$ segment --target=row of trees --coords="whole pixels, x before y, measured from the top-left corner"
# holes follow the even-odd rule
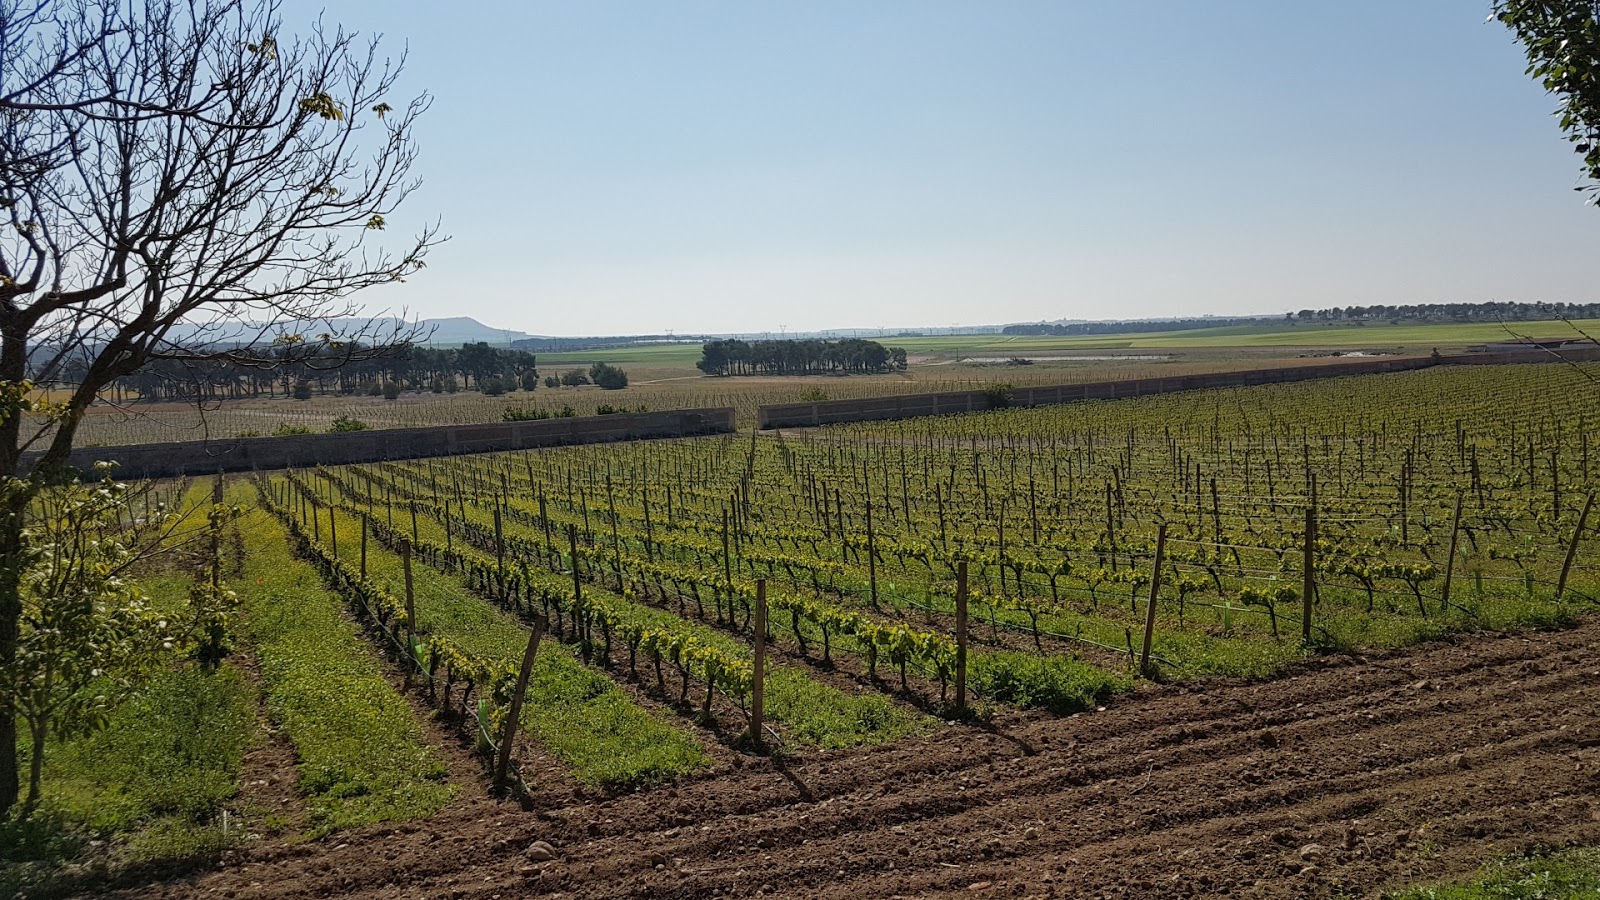
[[[1303,310],[1287,313],[1282,321],[1291,323],[1438,321],[1465,322],[1538,321],[1557,319],[1581,319],[1600,318],[1600,303],[1530,302],[1489,301],[1477,303],[1432,303],[1338,307]],[[1270,324],[1278,320],[1268,317],[1223,318],[1204,317],[1187,319],[1013,324],[1002,329],[1002,334],[1056,336],[1163,332],[1207,328]]]
[[[886,347],[874,341],[862,339],[847,339],[832,341],[810,339],[749,341],[729,339],[705,342],[697,367],[706,375],[807,375],[830,374],[878,374],[905,370],[907,363],[904,349]]]
[[[1489,301],[1477,303],[1433,303],[1336,307],[1321,309],[1306,309],[1285,315],[1287,320],[1295,322],[1314,322],[1439,321],[1462,322],[1545,321],[1555,319],[1577,319],[1600,318],[1600,303],[1530,302]]]
[[[535,355],[529,352],[491,347],[486,343],[468,343],[459,348],[434,348],[405,345],[347,360],[347,348],[327,349],[306,353],[293,348],[274,348],[270,364],[246,363],[227,357],[155,360],[137,372],[119,378],[111,385],[119,400],[208,401],[257,397],[375,393],[374,386],[394,384],[401,390],[422,391],[477,390],[492,394],[513,390],[533,390],[540,384]],[[65,380],[72,382],[72,372],[67,371]]]

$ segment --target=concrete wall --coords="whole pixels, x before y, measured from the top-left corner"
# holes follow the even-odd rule
[[[234,471],[350,463],[511,450],[648,438],[682,437],[735,431],[735,412],[732,407],[548,419],[520,422],[285,436],[238,438],[111,447],[80,448],[71,454],[70,465],[86,472],[99,460],[116,460],[118,478],[147,478]],[[37,453],[24,457],[24,468],[31,468]]]
[[[1113,399],[1224,387],[1285,383],[1344,376],[1414,370],[1440,365],[1475,365],[1552,362],[1561,360],[1547,352],[1523,351],[1511,353],[1365,359],[1267,369],[1053,386],[1013,388],[1010,406],[1023,407],[1061,404],[1094,399]],[[981,390],[894,396],[866,399],[761,406],[757,417],[761,429],[882,420],[981,411],[993,408],[992,399]],[[1561,352],[1561,358],[1574,361],[1600,360],[1600,348]]]

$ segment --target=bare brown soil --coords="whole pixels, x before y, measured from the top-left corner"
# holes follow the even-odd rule
[[[1009,713],[989,727],[947,726],[927,738],[869,750],[810,753],[778,761],[743,756],[717,774],[671,787],[605,799],[553,787],[527,807],[484,799],[482,783],[428,821],[341,834],[316,843],[271,839],[237,853],[221,868],[120,892],[121,897],[428,897],[432,898],[785,896],[836,898],[943,896],[1144,897],[1372,897],[1385,888],[1469,873],[1488,857],[1543,845],[1600,840],[1600,620],[1567,631],[1480,637],[1393,654],[1324,660],[1270,682],[1148,688],[1101,712],[1065,718]],[[525,851],[533,841],[548,841],[558,858],[539,862]]]

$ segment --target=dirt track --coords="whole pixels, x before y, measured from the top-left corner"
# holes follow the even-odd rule
[[[1326,661],[1274,682],[1148,689],[1101,712],[1064,719],[1014,715],[985,730],[948,726],[926,739],[873,750],[812,754],[779,765],[747,757],[743,765],[675,788],[605,799],[567,793],[532,811],[483,799],[481,787],[428,821],[337,836],[321,843],[264,843],[208,873],[122,892],[125,897],[700,897],[756,894],[840,898],[943,895],[1089,897],[1370,897],[1387,887],[1464,874],[1488,857],[1544,844],[1600,840],[1600,620],[1570,631],[1474,639],[1387,656]],[[532,863],[524,850],[535,839],[555,845],[558,860]]]

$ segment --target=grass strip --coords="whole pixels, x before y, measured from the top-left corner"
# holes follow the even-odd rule
[[[239,525],[246,547],[245,577],[237,587],[246,613],[248,632],[256,646],[269,715],[293,743],[299,760],[300,790],[307,800],[312,835],[366,824],[421,818],[444,806],[454,791],[445,781],[446,768],[427,745],[410,706],[391,685],[354,624],[341,615],[341,601],[325,589],[312,567],[292,557],[282,528],[264,511],[251,511]]]

